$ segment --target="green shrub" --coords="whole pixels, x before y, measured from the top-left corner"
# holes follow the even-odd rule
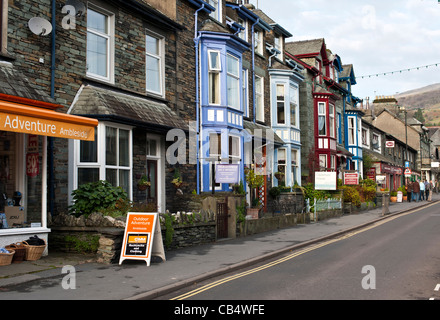
[[[364,185],[362,188],[362,192],[364,197],[364,200],[368,202],[369,201],[373,201],[376,196],[376,188],[372,186],[368,186]]]
[[[127,207],[126,204],[128,200],[127,194],[125,192],[121,187],[114,187],[109,182],[100,180],[102,181],[87,183],[82,185],[72,192],[74,204],[69,207],[69,213],[77,216],[86,215],[103,210],[116,209],[116,210]],[[125,213],[121,211],[121,215]]]
[[[350,202],[356,206],[359,207],[361,204],[361,200],[360,195],[358,191],[355,187],[351,186],[344,186],[340,188],[344,190],[344,199],[343,197],[344,202]]]

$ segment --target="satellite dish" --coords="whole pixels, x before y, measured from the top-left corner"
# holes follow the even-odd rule
[[[67,0],[65,5],[70,5],[74,7],[76,11],[76,15],[79,16],[81,16],[85,14],[86,10],[85,4],[78,0]]]
[[[34,17],[29,20],[28,25],[30,30],[35,34],[40,36],[44,36],[49,35],[52,31],[52,24],[47,20],[43,18],[38,17]]]

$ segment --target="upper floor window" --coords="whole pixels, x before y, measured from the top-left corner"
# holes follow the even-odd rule
[[[277,110],[277,123],[280,124],[285,124],[285,86],[279,83],[276,87],[276,96],[277,102],[276,100]]]
[[[242,26],[244,27],[244,30],[240,31],[238,35],[242,40],[247,41],[248,36],[247,21],[244,20],[240,18],[238,18],[237,22]]]
[[[249,117],[249,113],[248,94],[248,70],[246,69],[242,69],[242,102],[244,115],[245,117]]]
[[[164,68],[163,63],[164,59],[163,54],[163,48],[164,42],[162,37],[155,35],[151,34],[147,34],[146,37],[146,90],[149,92],[161,95],[163,94],[164,80],[163,70]]]
[[[353,117],[348,117],[348,144],[350,145],[354,145],[356,140],[355,139],[355,135],[356,131],[355,126],[355,118]]]
[[[331,104],[330,103],[329,110],[329,125],[330,137],[336,138],[335,137],[335,106]]]
[[[321,61],[319,60],[315,60],[315,65],[316,69],[320,70],[319,71],[319,75],[318,73],[317,79],[318,83],[322,83],[321,72],[322,72],[321,65]]]
[[[222,0],[208,0],[208,3],[215,8],[215,11],[212,11],[210,14],[211,17],[221,22],[222,21],[222,17],[221,8]]]
[[[380,153],[381,151],[381,139],[380,135],[377,134],[373,132],[372,134],[372,138],[371,142],[372,144],[373,150]]]
[[[263,55],[263,31],[255,31],[254,34],[254,42],[255,52],[261,55]]]
[[[264,89],[264,78],[257,76],[255,78],[255,83],[256,89],[255,87],[256,99],[255,103],[256,105],[256,113],[255,117],[257,121],[261,121],[264,122],[264,93],[263,95]]]
[[[112,73],[113,57],[112,49],[113,43],[113,15],[107,12],[96,9],[88,8],[87,13],[87,75],[105,81],[112,81],[113,71]]]
[[[281,53],[276,55],[276,58],[280,60],[283,60],[283,37],[279,35],[276,35],[274,41],[275,49],[279,50]]]
[[[240,109],[240,68],[239,59],[235,57],[228,53],[227,58],[227,92],[228,106],[236,109]]]
[[[369,147],[370,142],[369,131],[367,128],[362,128],[362,145],[368,147]]]
[[[220,51],[208,51],[208,71],[209,103],[212,104],[220,104],[220,74],[221,68]]]
[[[326,135],[326,121],[327,123],[326,116],[326,103],[324,102],[319,102],[318,105],[318,131],[319,135]]]
[[[337,140],[340,145],[342,142],[342,128],[341,124],[342,118],[341,113],[337,113],[337,123],[336,121],[337,129]]]
[[[298,123],[297,120],[298,110],[298,102],[297,104],[298,98],[298,90],[296,87],[292,86],[290,86],[290,124],[295,127],[297,127]]]

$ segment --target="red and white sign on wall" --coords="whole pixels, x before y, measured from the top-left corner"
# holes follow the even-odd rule
[[[355,185],[359,184],[359,174],[358,172],[354,172],[348,173],[349,172],[344,172],[344,185]]]
[[[395,146],[395,141],[386,141],[385,145],[387,149],[388,148],[394,148]]]
[[[29,177],[35,177],[39,175],[39,154],[37,153],[28,153],[26,156],[26,175]]]

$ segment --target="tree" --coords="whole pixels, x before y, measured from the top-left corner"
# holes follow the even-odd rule
[[[416,112],[414,114],[414,118],[421,122],[421,123],[425,123],[426,120],[425,119],[423,115],[423,112],[419,107]]]

